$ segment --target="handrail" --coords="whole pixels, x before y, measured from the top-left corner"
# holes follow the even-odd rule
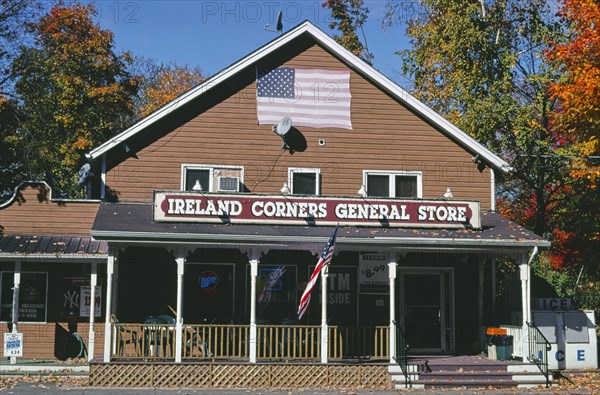
[[[529,354],[527,358],[529,361],[535,363],[545,377],[546,381],[546,388],[550,386],[548,363],[548,353],[551,349],[551,345],[547,339],[535,324],[531,322],[525,322],[528,328]]]
[[[406,342],[406,337],[400,325],[395,321],[393,322],[396,328],[396,348],[394,358],[398,364],[405,378],[405,388],[412,388],[412,383],[408,369],[408,351],[410,347]]]

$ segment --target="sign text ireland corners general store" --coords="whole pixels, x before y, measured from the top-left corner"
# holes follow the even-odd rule
[[[294,196],[209,194],[192,192],[170,192],[156,191],[154,195],[154,220],[174,222],[251,223],[293,224],[308,225],[341,225],[399,227],[446,228],[480,228],[480,211],[479,202],[473,201],[443,200],[408,200],[369,198],[314,197]]]

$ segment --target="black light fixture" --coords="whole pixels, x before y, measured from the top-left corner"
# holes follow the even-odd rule
[[[485,161],[484,163],[483,160],[480,159],[480,155],[478,154],[477,154],[471,159],[477,166],[477,168],[479,172],[483,172],[486,167]]]

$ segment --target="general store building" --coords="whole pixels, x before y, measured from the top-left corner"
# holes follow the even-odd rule
[[[239,361],[250,365],[276,361],[322,362],[326,364],[350,360],[394,362],[398,327],[402,328],[412,354],[479,354],[487,324],[512,324],[520,332],[530,318],[530,258],[549,242],[500,216],[495,210],[495,175],[511,171],[509,164],[342,47],[308,21],[303,23],[233,64],[87,154],[93,174],[88,180],[88,200],[54,200],[49,186],[39,182],[22,183],[11,200],[0,206],[1,318],[7,331],[15,327],[24,334],[24,356],[35,358],[63,357],[70,352],[62,343],[76,330],[88,345],[88,356],[109,365],[117,361],[154,360],[175,364],[192,361]],[[299,299],[324,246],[338,225],[337,240],[323,295],[317,285],[307,315],[299,322],[296,315]],[[520,275],[506,300],[496,301],[496,258],[510,256],[520,265]]]

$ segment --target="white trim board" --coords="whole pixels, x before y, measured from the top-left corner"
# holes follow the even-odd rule
[[[263,59],[301,35],[306,34],[345,63],[375,84],[389,93],[393,97],[426,119],[450,137],[454,139],[466,149],[477,154],[493,167],[506,172],[512,170],[511,166],[505,161],[410,94],[374,68],[347,50],[309,21],[305,21],[299,25],[238,61],[165,105],[121,133],[105,142],[85,155],[89,161],[94,160],[121,143],[140,132],[174,111],[211,90],[240,71]]]

